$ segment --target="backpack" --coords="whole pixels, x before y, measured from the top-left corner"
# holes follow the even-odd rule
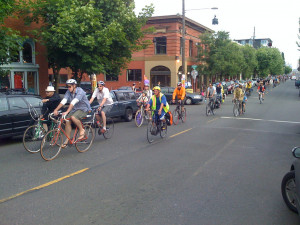
[[[173,116],[171,112],[169,110],[165,115],[167,125],[170,126],[173,124]]]

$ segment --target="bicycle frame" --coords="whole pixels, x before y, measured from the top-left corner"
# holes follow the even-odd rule
[[[71,137],[68,136],[65,131],[61,126],[64,122],[65,121],[67,120],[62,118],[61,117],[59,123],[58,121],[59,125],[58,123],[58,128],[56,128],[60,131],[56,133],[58,133],[62,132],[68,140],[69,141],[71,145],[76,143],[75,139],[76,137],[76,135],[78,131],[78,127],[76,126],[73,136],[72,140]],[[58,135],[57,134],[56,140],[54,140],[55,142],[54,141],[55,145],[57,140]],[[69,119],[67,119],[70,123],[72,121]],[[83,123],[81,122],[82,127],[83,127]]]

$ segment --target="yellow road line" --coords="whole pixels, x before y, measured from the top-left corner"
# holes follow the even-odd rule
[[[214,121],[218,119],[219,118],[215,118],[206,122],[209,123]]]
[[[193,129],[194,128],[189,128],[191,129],[188,129],[178,133],[171,136],[169,137],[172,138],[176,136],[189,131]]]
[[[0,202],[1,203],[5,202],[20,196],[32,191],[41,189],[51,185],[59,182],[65,179],[73,176],[84,172],[90,168],[86,168],[81,170],[80,170],[71,174],[65,176],[52,181],[46,183],[36,187],[30,189],[16,194],[11,196],[7,198],[1,199]]]

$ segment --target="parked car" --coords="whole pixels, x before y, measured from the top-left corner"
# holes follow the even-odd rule
[[[293,156],[296,158],[292,164],[289,172],[285,174],[285,175],[282,180],[281,187],[282,196],[288,208],[294,212],[299,214],[300,206],[300,176],[300,147],[294,147],[292,151]]]
[[[117,89],[118,90],[125,90],[132,91],[132,87],[128,86],[123,86]],[[136,88],[136,93],[142,93],[142,89],[138,88]]]
[[[28,126],[33,124],[33,121],[30,115],[29,110],[29,106],[32,105],[40,114],[42,105],[41,100],[43,99],[39,96],[31,94],[27,94],[26,92],[11,90],[4,92],[0,93],[0,138],[10,137],[14,136],[23,135],[24,131],[26,130]]]
[[[113,90],[109,92],[114,102],[113,106],[111,110],[107,115],[108,117],[112,117],[112,118],[116,117],[120,117],[124,118],[128,122],[132,120],[134,115],[138,109],[138,107],[136,101],[138,94],[133,92],[132,90]],[[99,106],[97,99],[94,100],[91,105],[93,109],[94,108],[100,107]]]
[[[189,105],[199,103],[203,101],[203,97],[199,94],[195,93],[190,93],[186,92],[186,99],[185,104]],[[161,87],[161,91],[166,97],[169,104],[171,104],[172,98],[173,93],[175,88],[173,87]]]
[[[80,82],[80,85],[79,86],[88,94],[92,94],[92,87],[91,82]]]

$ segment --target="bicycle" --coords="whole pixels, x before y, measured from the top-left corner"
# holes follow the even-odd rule
[[[101,131],[103,127],[103,122],[101,114],[99,114],[100,118],[100,126],[98,126],[96,118],[96,116],[99,112],[97,108],[92,110],[94,113],[92,119],[90,123],[95,129],[95,133],[98,133],[98,135],[103,135],[105,139],[110,139],[112,136],[114,132],[114,120],[112,118],[108,117],[106,117],[106,130],[103,134]],[[98,128],[98,132],[97,130]]]
[[[178,100],[177,103],[176,107],[173,112],[172,114],[173,116],[173,122],[176,126],[179,122],[180,119],[183,123],[186,122],[186,108],[184,108],[184,111],[182,111],[181,106]]]
[[[243,103],[242,104],[239,100],[235,99],[233,101],[234,104],[233,109],[233,115],[236,117],[240,115],[240,107],[241,109],[242,115],[245,111]]]
[[[47,132],[46,131],[43,126],[43,123],[47,122],[47,120],[42,119],[36,110],[32,105],[29,105],[29,111],[31,116],[34,121],[36,121],[36,124],[34,125],[29,126],[25,131],[23,135],[23,140],[22,140],[24,148],[29,152],[32,153],[36,153],[40,151],[40,145],[41,141]],[[49,129],[51,130],[55,128],[56,124],[55,120],[51,120],[51,125],[50,123]]]
[[[151,109],[152,120],[149,120],[147,127],[147,139],[149,143],[152,143],[154,140],[154,136],[157,136],[159,132],[161,138],[165,138],[167,134],[167,124],[160,120],[158,116],[156,116],[158,111],[159,110],[153,111]]]
[[[206,106],[206,116],[213,115],[214,115],[214,99],[211,97],[210,97],[208,102]],[[206,99],[205,100],[206,102]]]
[[[261,92],[259,92],[259,98],[260,104],[262,104],[264,100],[263,97],[263,93]]]
[[[63,147],[64,144],[62,135],[64,134],[67,139],[66,140],[68,139],[68,143],[71,145],[75,145],[77,151],[82,153],[87,151],[89,149],[93,142],[95,136],[94,131],[94,130],[90,124],[90,123],[81,123],[85,132],[85,138],[82,140],[78,141],[79,136],[80,136],[78,127],[76,127],[73,136],[73,138],[68,136],[62,126],[66,124],[65,123],[66,119],[63,118],[61,112],[60,115],[60,119],[59,117],[57,128],[54,129],[47,132],[45,136],[43,138],[41,144],[40,151],[41,155],[44,160],[49,161],[55,159],[58,155],[60,153],[61,149],[66,147],[67,146]],[[53,114],[49,114],[50,119],[54,119]]]
[[[145,109],[145,107],[143,103],[141,103],[141,105],[139,109],[137,111],[135,115],[135,123],[137,127],[141,127],[142,123],[143,125],[144,119],[149,121],[149,117],[148,113]]]

